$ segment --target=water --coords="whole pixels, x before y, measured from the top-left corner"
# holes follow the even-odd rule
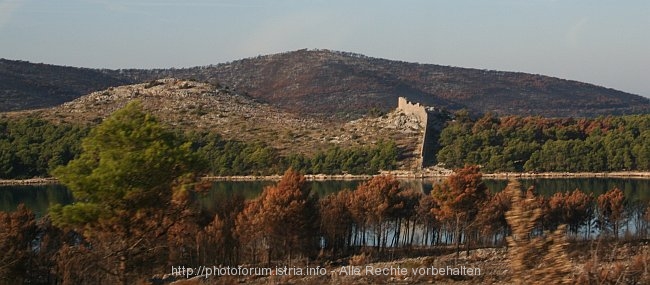
[[[616,187],[624,192],[626,199],[626,214],[620,225],[619,237],[628,234],[645,237],[650,230],[650,226],[644,218],[646,208],[650,203],[650,179],[596,178],[565,178],[561,179],[521,179],[522,191],[533,185],[538,194],[549,197],[558,192],[564,192],[579,189],[587,193],[591,193],[596,197],[601,194]],[[0,186],[0,211],[14,211],[20,202],[33,210],[38,217],[45,215],[50,205],[59,204],[67,204],[73,201],[71,193],[64,187],[60,185],[47,185],[43,186]],[[211,189],[197,196],[197,200],[206,211],[215,213],[222,207],[228,207],[231,201],[238,199],[253,199],[259,196],[265,187],[275,185],[275,181],[246,181],[242,182],[224,181],[214,182]],[[321,197],[346,189],[355,189],[363,180],[346,180],[344,181],[319,181],[309,182],[313,193]],[[441,179],[433,180],[406,180],[400,181],[402,186],[429,194],[435,184],[441,183]],[[580,227],[573,237],[581,239],[595,239],[601,232],[595,227],[597,218],[593,215],[591,222]],[[421,225],[413,228],[414,238],[414,245],[429,245],[433,240],[432,232]],[[508,180],[489,180],[484,181],[492,193],[503,190],[507,186]],[[371,229],[367,229],[364,240],[355,240],[355,245],[375,245],[375,234]],[[442,238],[436,242],[444,244],[451,243],[450,237],[444,228],[436,234]],[[385,228],[385,234],[390,242],[393,237],[393,231],[389,228]],[[493,242],[499,243],[497,239]]]
[[[535,186],[535,191],[538,195],[542,195],[548,197],[552,196],[555,192],[565,192],[579,189],[586,193],[593,193],[594,197],[604,193],[616,187],[623,191],[628,201],[650,201],[650,179],[611,178],[565,178],[557,179],[524,179],[520,180],[523,191],[531,186]],[[485,180],[486,185],[493,191],[499,191],[506,187],[508,180]]]
[[[587,193],[592,193],[597,196],[616,187],[624,192],[629,205],[640,204],[645,204],[650,201],[650,179],[598,178],[563,178],[561,179],[528,179],[520,180],[523,190],[533,185],[539,195],[550,196],[559,191],[564,192],[579,189]],[[0,211],[13,211],[22,202],[39,216],[45,214],[49,206],[55,204],[67,204],[72,202],[72,195],[65,187],[58,185],[24,186],[0,186]],[[208,208],[215,201],[236,195],[240,195],[247,199],[252,199],[260,195],[264,187],[276,184],[274,181],[219,181],[213,183],[213,188],[200,196],[201,204]],[[354,189],[363,181],[353,180],[334,180],[330,181],[311,181],[312,192],[317,194],[321,197],[334,193],[343,189]],[[434,180],[409,180],[401,181],[402,186],[424,192],[429,194],[435,183],[440,183],[440,179]],[[507,184],[508,180],[484,180],[491,192],[501,191]]]
[[[73,200],[72,194],[63,185],[41,185],[37,186],[31,185],[21,185],[19,186],[0,186],[0,211],[14,211],[21,202],[28,208],[34,211],[35,215],[39,217],[46,214],[49,206],[56,204],[70,204]]]

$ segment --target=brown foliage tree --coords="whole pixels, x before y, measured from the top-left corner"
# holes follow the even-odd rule
[[[259,241],[258,237],[262,237],[263,245],[267,251],[267,262],[284,258],[290,262],[294,256],[299,255],[310,257],[315,257],[319,247],[318,222],[318,198],[312,195],[309,186],[306,182],[304,177],[297,172],[289,169],[285,173],[277,185],[265,188],[261,196],[257,199],[247,204],[237,220],[237,235],[245,247],[254,246],[253,250],[258,250]],[[251,236],[245,238],[247,234]]]
[[[34,256],[34,252],[32,248],[32,242],[36,238],[37,230],[37,226],[34,214],[21,203],[16,211],[7,213],[5,212],[0,212],[0,282],[10,282],[21,283],[29,277]]]
[[[437,211],[433,209],[439,208],[431,195],[423,195],[419,201],[416,210],[416,221],[419,225],[423,226],[423,239],[422,244],[426,245],[433,244],[437,241],[436,234],[440,224],[433,212]]]
[[[352,214],[347,206],[353,194],[349,190],[344,190],[324,197],[320,201],[320,229],[325,239],[325,249],[330,250],[335,257],[337,253],[346,254],[351,242],[351,238],[353,225],[353,219]]]
[[[396,232],[393,239],[397,242],[393,245],[398,245],[400,238],[402,238],[402,245],[412,245],[414,241],[417,222],[417,212],[420,205],[420,201],[424,195],[421,191],[417,191],[412,189],[407,189],[399,193],[399,196],[402,201],[403,205],[397,212]],[[404,234],[400,233],[402,228],[405,230]]]
[[[564,223],[568,225],[568,230],[574,234],[577,234],[580,226],[584,224],[590,226],[593,215],[593,195],[585,193],[577,189],[572,192],[565,195],[564,212]]]
[[[625,207],[625,198],[623,192],[619,188],[615,188],[605,193],[598,196],[597,201],[598,210],[599,216],[598,216],[601,227],[603,229],[611,228],[615,238],[617,238],[619,233],[619,224],[623,218]]]
[[[207,223],[200,221],[199,225],[205,225],[198,235],[197,240],[200,264],[213,264],[234,265],[238,263],[237,250],[239,244],[235,234],[236,221],[237,217],[243,210],[245,203],[245,198],[240,194],[222,195],[215,200],[210,206],[214,206],[214,211],[209,211]]]
[[[484,204],[479,211],[476,219],[476,223],[482,234],[486,237],[492,235],[493,237],[493,244],[497,244],[497,240],[499,236],[506,236],[509,228],[506,220],[505,213],[511,208],[511,200],[510,193],[503,191],[492,196],[488,203]]]
[[[266,242],[266,237],[264,229],[264,218],[261,212],[261,200],[265,193],[263,192],[261,197],[251,201],[247,201],[242,211],[238,215],[235,223],[236,227],[235,231],[235,235],[240,244],[239,253],[242,262],[249,262],[254,264],[262,262],[262,254],[267,247]]]
[[[204,264],[234,264],[234,252],[232,249],[237,246],[232,241],[232,228],[225,226],[228,222],[222,218],[217,214],[209,224],[204,227],[202,231],[199,231],[196,237],[197,250],[197,254],[199,257],[199,263]]]
[[[386,176],[382,175],[373,177],[372,179],[359,185],[354,193],[354,196],[349,206],[356,222],[360,226],[358,230],[362,231],[362,242],[366,244],[365,229],[371,228],[374,234],[374,244],[377,248],[381,249],[387,246],[387,234],[389,221],[397,221],[400,212],[405,206],[404,198],[400,195],[401,191],[399,183],[393,176]]]
[[[441,208],[435,209],[435,214],[438,219],[450,221],[454,225],[455,241],[458,249],[461,241],[461,237],[464,232],[468,238],[466,231],[474,221],[479,210],[488,197],[488,189],[482,181],[482,177],[479,166],[467,166],[464,168],[458,169],[441,184],[436,185],[431,193],[432,197]]]
[[[577,235],[580,226],[585,225],[590,226],[593,213],[593,197],[591,194],[587,194],[578,189],[577,189],[572,192],[558,192],[548,199],[545,214],[545,219],[547,224],[554,228],[561,224],[567,224],[569,232]]]

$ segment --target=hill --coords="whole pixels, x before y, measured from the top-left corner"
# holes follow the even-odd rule
[[[399,95],[412,101],[453,110],[465,108],[478,113],[493,112],[500,114],[523,115],[540,115],[550,117],[594,117],[600,115],[618,115],[650,112],[650,99],[616,90],[579,82],[532,74],[473,69],[387,60],[350,53],[324,50],[299,50],[291,52],[255,57],[217,65],[185,69],[139,70],[121,71],[133,80],[138,81],[160,77],[193,78],[199,80],[224,84],[250,96],[292,112],[342,117],[358,117],[372,108],[378,108],[385,111],[395,107]]]
[[[64,67],[15,61],[0,60],[0,99],[8,103],[0,106],[0,111],[32,109],[52,106],[71,100],[89,92],[115,86],[171,77],[203,81],[244,94],[285,111],[301,115],[317,115],[331,119],[349,120],[361,117],[372,109],[386,111],[395,108],[398,96],[406,97],[411,101],[453,110],[465,108],[478,113],[494,112],[499,114],[536,115],[551,117],[593,117],[601,115],[612,115],[646,113],[650,112],[650,99],[616,90],[579,82],[532,74],[473,69],[379,59],[351,53],[325,50],[299,50],[285,53],[254,57],[216,65],[179,69],[158,69],[102,70]]]
[[[131,83],[129,78],[114,72],[110,74],[93,69],[60,66],[45,64],[36,64],[23,61],[17,61],[0,59],[0,107],[0,112],[51,107],[70,101],[93,91],[105,89],[112,86],[117,86]]]
[[[392,112],[383,116],[368,117],[348,122],[326,120],[316,117],[296,115],[244,95],[209,84],[195,81],[167,78],[144,83],[114,87],[94,92],[58,106],[45,109],[3,113],[2,117],[17,117],[34,116],[58,123],[89,124],[100,122],[115,111],[125,106],[129,101],[140,100],[145,111],[151,113],[168,125],[180,130],[191,131],[212,131],[218,133],[227,139],[248,142],[260,142],[273,148],[286,155],[296,153],[311,155],[337,145],[346,148],[358,146],[374,146],[380,140],[394,141],[402,151],[400,167],[412,168],[420,154],[418,147],[423,131],[415,117],[398,112]]]

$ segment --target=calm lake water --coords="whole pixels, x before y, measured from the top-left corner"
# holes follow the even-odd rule
[[[650,202],[650,179],[595,178],[578,178],[574,179],[530,179],[520,180],[524,189],[534,185],[538,194],[550,196],[559,191],[572,191],[576,189],[580,189],[586,192],[592,192],[596,196],[616,187],[620,188],[624,192],[629,204],[644,204]],[[67,204],[72,202],[72,195],[66,188],[60,185],[45,185],[41,186],[0,186],[0,211],[14,211],[19,204],[23,203],[39,216],[44,215],[51,204]],[[206,208],[210,208],[212,201],[216,201],[237,195],[241,195],[248,199],[254,198],[261,194],[263,187],[277,183],[273,181],[252,181],[238,182],[220,181],[214,183],[212,189],[200,197],[201,202]],[[311,183],[312,191],[322,197],[344,189],[355,189],[357,185],[364,181],[315,181]],[[430,192],[434,185],[442,180],[406,180],[401,182],[404,187],[409,187],[426,193]],[[508,180],[484,180],[492,192],[501,191],[507,184]]]

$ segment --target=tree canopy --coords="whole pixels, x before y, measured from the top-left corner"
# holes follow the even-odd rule
[[[553,171],[586,172],[634,170],[650,171],[650,115],[609,116],[592,119],[575,119],[571,118],[553,119],[538,117],[526,117],[512,116],[498,117],[489,113],[476,120],[472,120],[464,114],[459,114],[441,133],[440,143],[441,147],[437,155],[438,161],[451,168],[461,167],[467,164],[482,165],[482,170],[490,172],[501,171]]]
[[[71,190],[76,201],[73,205],[54,207],[51,211],[54,223],[75,225],[96,221],[101,218],[109,218],[119,212],[152,207],[162,207],[168,204],[172,197],[172,183],[178,179],[193,172],[200,164],[196,156],[192,153],[189,143],[184,143],[171,132],[167,130],[152,116],[143,112],[140,103],[136,101],[117,111],[94,129],[90,133],[82,142],[82,153],[78,158],[73,160],[67,165],[54,170],[52,174]]]

